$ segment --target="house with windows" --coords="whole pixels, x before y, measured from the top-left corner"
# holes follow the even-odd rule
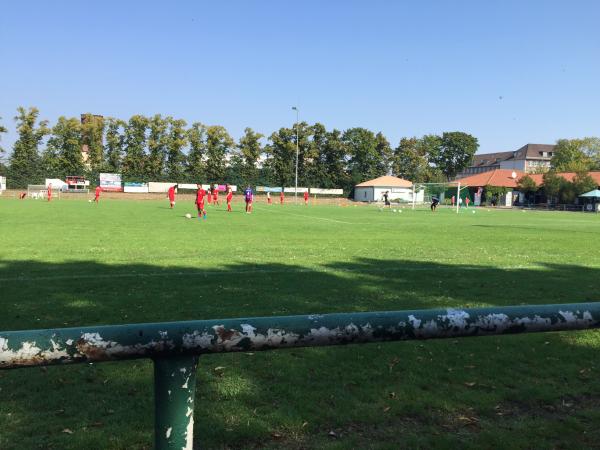
[[[491,171],[498,169],[515,170],[530,173],[538,172],[542,170],[550,168],[550,163],[554,153],[555,145],[541,144],[527,144],[515,151],[480,154],[474,155],[471,165],[458,175],[458,179],[468,176]]]

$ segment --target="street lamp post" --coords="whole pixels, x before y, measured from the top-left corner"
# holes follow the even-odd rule
[[[294,198],[296,204],[297,202],[297,198],[298,176],[298,170],[299,148],[299,109],[295,106],[291,109],[296,111],[296,152],[295,175],[295,189],[294,194],[295,194]]]

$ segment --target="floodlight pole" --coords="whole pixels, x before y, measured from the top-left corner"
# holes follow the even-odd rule
[[[294,202],[297,203],[297,196],[298,174],[298,170],[299,148],[299,112],[298,108],[295,106],[291,109],[296,111],[296,153],[295,176],[295,185],[294,198]]]

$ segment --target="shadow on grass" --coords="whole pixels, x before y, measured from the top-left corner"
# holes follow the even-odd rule
[[[202,357],[199,371],[196,436],[204,448],[389,448],[432,447],[503,447],[511,443],[512,448],[586,446],[600,435],[592,423],[600,414],[600,380],[589,352],[599,346],[595,332],[477,338],[468,340],[393,343]],[[0,330],[87,325],[315,313],[411,309],[441,307],[582,302],[596,300],[600,269],[568,265],[542,265],[538,268],[501,269],[490,267],[365,258],[310,268],[280,264],[230,264],[217,268],[163,267],[137,264],[109,265],[87,261],[44,263],[29,261],[0,261]],[[150,448],[152,441],[152,368],[146,361],[0,371],[0,448]]]

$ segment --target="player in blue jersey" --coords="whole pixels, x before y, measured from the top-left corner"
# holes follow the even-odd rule
[[[244,195],[246,206],[246,213],[250,214],[252,212],[253,192],[250,186],[248,186],[244,191]]]

